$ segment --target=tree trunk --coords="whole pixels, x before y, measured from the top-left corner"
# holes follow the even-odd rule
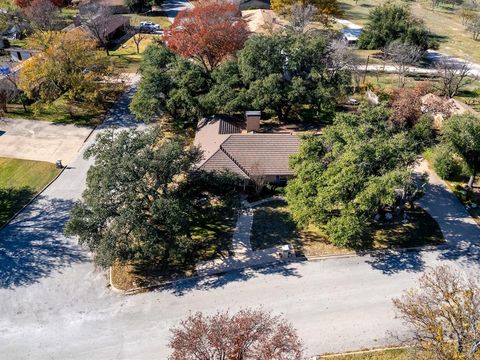
[[[477,172],[477,168],[474,164],[472,171],[472,175],[470,177],[468,184],[468,188],[473,189],[475,179]]]

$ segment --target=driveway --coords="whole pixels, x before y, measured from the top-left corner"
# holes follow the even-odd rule
[[[5,157],[41,161],[54,162],[57,160],[62,160],[64,164],[68,164],[78,152],[85,140],[92,131],[92,127],[78,126],[31,120],[12,119],[0,118],[0,157]]]

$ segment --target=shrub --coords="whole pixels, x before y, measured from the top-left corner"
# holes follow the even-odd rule
[[[439,146],[435,148],[433,155],[433,165],[434,169],[439,176],[443,179],[451,180],[461,172],[461,165],[459,160],[455,156],[454,152],[447,146]]]
[[[357,248],[361,246],[365,238],[367,230],[366,222],[354,215],[347,215],[331,219],[326,226],[326,230],[330,240],[334,245],[346,247]]]

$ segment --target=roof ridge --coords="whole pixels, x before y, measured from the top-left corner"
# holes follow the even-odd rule
[[[228,139],[228,137],[225,141],[220,144],[219,150],[223,151],[240,169],[250,178],[251,178],[251,176],[247,170],[231,155],[228,151],[227,152],[223,146],[223,145]],[[229,137],[230,138],[231,134]]]

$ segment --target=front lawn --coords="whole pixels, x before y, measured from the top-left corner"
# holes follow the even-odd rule
[[[34,196],[57,175],[59,171],[54,164],[46,162],[35,161],[4,158],[0,158],[0,226],[4,224]]]
[[[146,38],[140,42],[139,47],[140,52],[137,54],[136,46],[132,38],[130,38],[124,43],[111,51],[110,52],[110,57],[114,62],[115,66],[123,72],[128,73],[135,73],[138,69],[143,58],[143,53],[146,48],[154,39],[160,37],[157,35],[146,34]]]
[[[331,244],[323,229],[311,225],[306,229],[298,229],[293,220],[285,201],[277,200],[266,204],[255,210],[251,241],[253,250],[264,249],[286,244],[291,244],[301,253],[307,256],[318,256],[354,253],[351,249],[337,247]],[[372,228],[370,241],[371,245],[367,250],[375,250],[389,248],[402,248],[441,244],[443,240],[443,236],[437,222],[426,212],[420,208],[408,209],[409,222],[404,224],[398,221],[385,224],[378,224]]]
[[[45,104],[37,103],[27,107],[27,112],[21,104],[7,104],[7,112],[3,115],[8,118],[46,121],[58,123],[91,126],[97,125],[101,123],[106,112],[114,103],[125,88],[123,84],[99,84],[102,99],[102,103],[96,104],[89,102],[77,102],[67,99],[66,96],[62,96],[56,100],[51,104]]]
[[[197,262],[209,260],[219,257],[225,257],[230,255],[232,237],[236,222],[239,203],[239,199],[234,199],[230,202],[217,204],[212,212],[204,212],[203,217],[195,220],[186,260],[181,262],[172,257],[168,265],[163,264],[141,263],[133,263],[122,265],[118,264],[112,267],[112,281],[115,287],[123,290],[127,290],[142,286],[161,283],[169,280],[191,276],[195,274],[195,266]]]

